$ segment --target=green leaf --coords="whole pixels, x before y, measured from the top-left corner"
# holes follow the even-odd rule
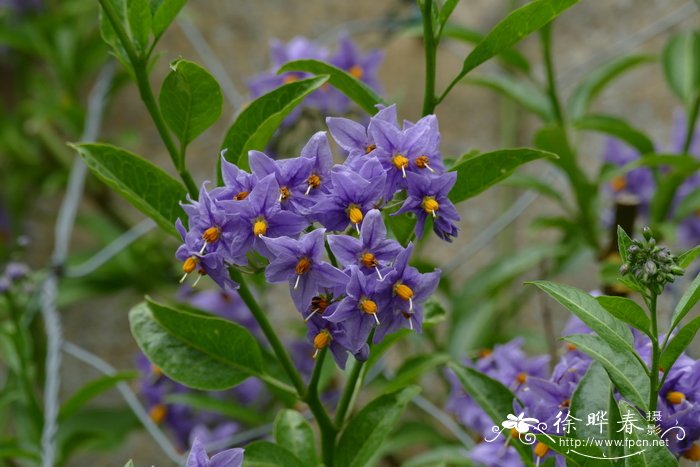
[[[394,376],[383,389],[382,393],[388,393],[396,391],[412,383],[424,373],[434,369],[450,361],[451,357],[447,354],[435,353],[436,354],[420,355],[405,360]]]
[[[651,218],[653,223],[661,223],[666,219],[673,206],[673,202],[676,198],[676,194],[679,188],[695,171],[700,164],[694,160],[693,169],[682,168],[680,167],[664,173],[664,176],[658,185],[650,204]]]
[[[110,46],[115,57],[120,61],[127,71],[133,74],[133,69],[127,53],[116,33],[108,17],[100,6],[99,26],[101,36],[104,42]],[[116,12],[119,17],[120,24],[127,28],[127,23],[126,0],[106,0],[112,3]]]
[[[191,347],[207,354],[211,357],[220,360],[238,371],[250,375],[260,374],[262,370],[262,352],[256,340],[246,328],[229,320],[210,315],[195,313],[181,310],[155,302],[147,298],[149,308],[157,322],[170,333]]]
[[[687,31],[679,34],[670,39],[663,51],[662,56],[663,67],[667,83],[683,104],[689,107],[700,89],[700,31]]]
[[[700,245],[699,245],[679,255],[677,261],[678,265],[684,269],[690,266],[695,259],[700,255]]]
[[[135,371],[117,373],[113,375],[109,375],[98,378],[86,384],[77,391],[66,401],[62,405],[58,417],[59,420],[64,420],[75,413],[91,400],[102,393],[112,388],[121,382],[135,379],[138,375]]]
[[[433,325],[445,321],[447,318],[447,312],[445,309],[435,298],[431,297],[426,302],[423,306],[424,312],[423,325]]]
[[[226,362],[211,356],[190,346],[170,333],[156,321],[149,306],[145,303],[141,303],[130,311],[129,318],[132,333],[141,349],[151,361],[160,368],[170,378],[189,387],[202,390],[223,390],[233,387],[247,378],[249,374],[234,368]]]
[[[442,36],[457,40],[471,44],[478,44],[484,39],[484,35],[474,30],[452,23],[447,23],[443,29]],[[514,48],[509,48],[500,52],[496,57],[501,61],[503,65],[508,66],[526,73],[530,72],[530,64],[527,58]],[[417,30],[422,33],[421,29]]]
[[[246,446],[243,463],[243,467],[309,467],[309,464],[305,464],[300,460],[291,452],[283,447],[267,441],[256,441]]]
[[[507,415],[513,412],[513,404],[515,397],[511,391],[500,382],[485,375],[471,368],[462,366],[452,362],[448,364],[449,368],[454,372],[466,393],[473,398],[476,402],[492,420],[495,425],[499,425],[506,419]],[[531,449],[521,443],[514,443],[513,445],[519,453],[523,461],[528,461],[528,465],[531,465]]]
[[[457,180],[449,196],[454,203],[460,202],[473,197],[512,174],[520,165],[542,158],[557,158],[556,154],[529,148],[520,148],[516,149],[505,149],[483,154],[467,159],[453,167],[451,171],[457,172]]]
[[[151,30],[152,15],[149,3],[149,0],[126,0],[126,9],[128,17],[128,25],[131,36],[137,50],[142,53],[147,52],[149,44],[149,38]]]
[[[159,96],[159,102],[163,118],[169,127],[179,139],[183,148],[217,121],[222,112],[223,104],[223,96],[219,85],[215,78],[205,69],[198,64],[179,58],[170,64],[171,71],[165,79],[161,88]]]
[[[583,421],[583,423],[577,423],[576,429],[572,434],[579,439],[607,439],[607,426],[603,425],[601,434],[601,427],[593,424],[588,425],[587,418],[589,414],[594,414],[600,411],[608,413],[608,399],[612,387],[611,382],[604,368],[597,362],[593,362],[575,390],[571,399],[571,405],[570,412],[572,416]]]
[[[155,165],[135,154],[108,144],[83,143],[72,145],[80,154],[87,165],[96,176],[122,196],[143,213],[151,218],[164,230],[179,239],[179,235],[175,228],[175,221],[181,217],[185,217],[179,202],[185,199],[186,193],[185,187]]]
[[[22,445],[24,444],[15,439],[4,440],[4,439],[0,441],[0,460],[5,459],[9,459],[13,461],[19,461],[19,459],[26,459],[30,461],[34,461],[34,463],[29,465],[38,465],[41,460],[41,453],[37,451],[28,449]],[[10,463],[5,465],[11,465]]]
[[[287,449],[297,457],[304,465],[311,466],[316,465],[316,461],[315,440],[313,431],[309,423],[298,411],[286,409],[279,412],[274,423],[274,434],[276,443],[280,446]]]
[[[412,457],[400,465],[403,467],[457,467],[471,467],[475,464],[465,455],[465,449],[460,446],[443,445],[429,451],[421,453]]]
[[[700,188],[696,188],[686,195],[678,203],[678,204],[673,211],[673,219],[678,222],[680,222],[688,217],[693,216],[700,208]]]
[[[505,75],[479,75],[464,80],[465,83],[489,88],[508,98],[537,115],[544,121],[552,121],[552,111],[550,102],[545,94],[540,90],[528,82]]]
[[[595,299],[612,315],[618,319],[626,323],[643,332],[651,337],[650,327],[651,327],[650,321],[645,311],[635,302],[627,298],[618,296],[600,296]]]
[[[462,77],[481,64],[500,53],[508,49],[528,35],[540,29],[554,19],[565,10],[575,4],[579,0],[535,0],[520,8],[516,9],[494,27],[487,35],[472,51],[466,58],[459,76]]]
[[[618,58],[606,63],[584,76],[586,76],[577,86],[573,92],[567,103],[567,112],[570,118],[577,119],[581,117],[586,113],[589,106],[600,92],[604,89],[606,85],[625,72],[639,65],[654,61],[656,57],[649,55],[633,55]]]
[[[700,275],[699,273],[685,291],[675,308],[672,315],[672,323],[670,329],[673,330],[696,304],[700,298]]]
[[[625,467],[645,467],[649,466],[658,467],[670,467],[679,465],[678,461],[663,444],[657,435],[648,433],[646,420],[639,413],[636,408],[624,401],[620,401],[619,405],[620,413],[624,419],[631,423],[631,433],[623,432],[626,440],[624,453],[626,457],[625,462]]]
[[[152,6],[153,18],[152,22],[154,35],[157,41],[167,29],[184,5],[186,4],[187,0],[152,0]]]
[[[317,75],[327,75],[329,84],[333,86],[353,101],[364,110],[371,115],[376,114],[378,110],[375,105],[384,103],[382,98],[371,88],[363,82],[341,69],[329,64],[318,60],[307,59],[305,60],[298,60],[286,63],[278,70],[278,74],[292,71],[305,72]]]
[[[615,350],[606,342],[598,336],[587,334],[576,334],[565,337],[565,340],[574,344],[577,348],[590,356],[604,367],[612,381],[623,396],[639,407],[646,409],[649,397],[649,381],[646,369],[633,356],[630,352]]]
[[[532,190],[543,196],[548,197],[562,204],[564,203],[561,194],[550,182],[536,176],[520,172],[516,172],[503,182],[504,185],[528,190]]]
[[[134,467],[134,465],[133,460],[129,460],[125,465],[124,467]]]
[[[634,338],[628,327],[622,322],[608,313],[596,300],[587,293],[571,286],[544,281],[534,281],[528,283],[536,286],[556,300],[579,318],[590,328],[615,349],[625,351],[633,351],[632,343]]]
[[[622,227],[618,225],[617,228],[617,234],[619,254],[622,262],[627,262],[628,254],[628,249],[632,244],[632,240]]]
[[[589,115],[579,118],[573,122],[573,126],[578,129],[596,131],[615,137],[625,142],[637,150],[643,155],[654,151],[654,146],[652,141],[642,132],[632,127],[625,121],[617,117],[606,115]]]
[[[227,132],[221,149],[226,151],[225,157],[228,161],[238,165],[243,170],[249,170],[248,155],[248,150],[264,150],[269,140],[277,129],[284,118],[309,94],[319,88],[328,81],[329,76],[322,76],[294,82],[284,85],[256,99],[245,108],[234,122]]]
[[[336,467],[364,467],[373,457],[400,418],[404,408],[409,401],[419,393],[420,389],[414,386],[410,386],[398,392],[381,396],[368,404],[356,415],[350,421],[340,437],[335,454]]]
[[[663,351],[660,358],[659,365],[665,372],[669,371],[678,358],[687,348],[691,343],[700,328],[700,316],[693,319],[679,330],[678,332],[671,340]]]
[[[246,407],[230,400],[223,400],[219,398],[202,393],[194,392],[182,392],[178,393],[169,394],[165,397],[166,403],[180,404],[189,406],[198,411],[214,412],[223,415],[228,418],[255,426],[268,419],[256,409]]]
[[[438,20],[441,27],[445,25],[454,10],[459,2],[459,0],[446,0],[440,8]]]

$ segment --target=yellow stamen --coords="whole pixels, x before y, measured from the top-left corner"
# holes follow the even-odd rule
[[[323,296],[314,296],[311,301],[311,307],[312,311],[304,320],[306,323],[313,316],[317,313],[322,314],[325,310],[330,304],[329,300]]]
[[[279,191],[280,195],[278,201],[282,201],[288,199],[291,195],[291,191],[285,186],[279,187]]]
[[[627,184],[626,180],[624,176],[615,176],[610,182],[610,184],[614,192],[619,192],[626,188]]]
[[[425,196],[421,204],[423,209],[426,213],[430,213],[434,217],[436,217],[436,212],[439,208],[439,204],[433,197]]]
[[[283,79],[283,84],[289,84],[298,81],[299,79],[296,75],[292,74],[288,74],[290,75],[286,75]]]
[[[561,408],[565,408],[569,407],[571,403],[570,399],[565,399],[560,405]]]
[[[693,443],[689,449],[688,449],[683,453],[683,457],[692,461],[696,462],[700,461],[700,447],[697,443]]]
[[[154,423],[158,424],[162,423],[165,419],[167,415],[167,408],[164,404],[159,404],[152,407],[149,411],[149,416]]]
[[[430,172],[435,173],[434,169],[431,168],[429,164],[430,160],[428,156],[424,155],[420,155],[422,156],[417,157],[415,161],[415,165],[419,168],[427,168]]]
[[[377,267],[378,264],[376,259],[373,253],[369,252],[364,252],[361,256],[361,262],[365,267],[369,268],[373,268]]]
[[[522,372],[519,372],[516,377],[516,381],[521,385],[525,383],[527,379],[527,377],[526,373]]]
[[[359,207],[355,205],[350,205],[349,209],[348,210],[348,216],[350,220],[353,224],[357,225],[361,223],[363,219],[363,214]]]
[[[234,196],[234,200],[239,201],[245,200],[248,197],[249,193],[250,192],[244,191],[238,193]]]
[[[202,237],[206,243],[210,244],[216,242],[220,238],[221,230],[218,226],[214,226],[205,230]]]
[[[567,342],[565,345],[567,351],[572,351],[576,350],[577,347],[573,344]]]
[[[666,398],[668,402],[674,405],[678,405],[682,403],[686,400],[686,397],[684,393],[677,391],[671,391],[666,394]]]
[[[183,269],[184,274],[178,283],[183,283],[186,278],[190,273],[194,271],[197,266],[199,262],[199,258],[195,256],[191,256],[185,260],[182,266],[182,271]]]
[[[313,187],[313,189],[314,189],[319,187],[321,183],[321,178],[316,174],[314,173],[309,176],[307,180],[308,186],[305,194],[308,195]]]
[[[358,65],[353,65],[348,71],[348,73],[352,76],[357,79],[362,79],[363,75],[364,75],[364,71],[362,67]]]
[[[151,364],[151,373],[157,378],[161,377],[163,374],[161,368],[153,364]]]
[[[484,358],[492,354],[493,353],[491,349],[486,348],[479,351],[478,356],[480,358]]]
[[[549,452],[550,448],[546,445],[544,443],[538,442],[535,446],[534,450],[534,454],[538,457],[542,458],[543,457]]]
[[[359,304],[360,306],[360,310],[364,312],[373,316],[377,324],[380,325],[380,322],[377,316],[377,310],[378,312],[377,304],[373,301],[367,298],[363,298],[365,299],[360,300]]]
[[[394,286],[394,293],[400,298],[405,301],[411,300],[414,295],[413,291],[407,284],[399,283]]]
[[[304,256],[304,257],[300,258],[295,267],[295,272],[297,275],[301,275],[305,273],[309,270],[311,266],[311,262],[308,257]]]
[[[366,146],[365,150],[365,154],[369,154],[371,152],[376,149],[376,145],[374,144],[370,144]]]
[[[405,170],[409,163],[409,160],[405,156],[401,154],[396,154],[392,159],[392,163],[396,168],[401,170],[403,175],[403,178],[406,178],[406,174]]]
[[[256,220],[253,225],[253,232],[255,236],[258,236],[265,235],[267,231],[267,227],[268,225],[265,219],[261,218],[257,220]]]

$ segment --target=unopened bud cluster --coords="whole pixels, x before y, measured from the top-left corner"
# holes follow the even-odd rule
[[[638,282],[656,294],[661,294],[665,285],[674,282],[676,276],[683,275],[684,271],[677,263],[677,259],[668,248],[658,246],[649,227],[645,227],[643,231],[644,240],[633,239],[631,246],[627,250],[627,260],[621,267],[620,272],[623,276],[631,274]]]

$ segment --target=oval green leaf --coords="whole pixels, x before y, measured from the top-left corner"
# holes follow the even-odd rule
[[[317,75],[327,75],[329,84],[333,86],[348,97],[369,114],[374,115],[378,110],[375,106],[383,103],[381,97],[371,88],[363,82],[341,69],[321,61],[308,59],[289,62],[284,65],[278,70],[278,74],[292,71],[305,72]]]
[[[689,31],[674,36],[667,44],[662,54],[663,67],[667,84],[684,105],[690,106],[700,89],[700,31]]]
[[[179,235],[175,228],[175,221],[185,215],[179,203],[186,198],[186,188],[161,169],[150,162],[135,154],[108,144],[83,143],[72,145],[79,152],[86,164],[97,177],[121,195],[135,207],[152,219],[164,230],[179,239]]]
[[[624,322],[643,332],[651,337],[650,327],[651,327],[650,321],[645,311],[635,302],[625,297],[613,296],[602,296],[595,298],[611,315]]]
[[[668,372],[681,354],[685,351],[692,341],[700,328],[700,315],[689,322],[689,323],[682,327],[669,343],[662,353],[659,364],[661,368],[663,368],[665,372]]]
[[[514,78],[507,75],[478,75],[467,79],[463,82],[470,84],[487,87],[512,100],[526,109],[539,116],[543,121],[547,122],[552,120],[553,116],[550,102],[547,97],[542,91],[526,81]]]
[[[243,463],[243,467],[307,467],[312,464],[304,464],[291,452],[283,447],[267,441],[256,441],[246,446]]]
[[[678,461],[664,445],[656,434],[650,433],[647,429],[647,423],[645,418],[638,412],[636,408],[624,401],[620,401],[619,406],[620,413],[624,420],[631,424],[631,433],[623,431],[626,443],[624,443],[625,467],[671,467],[679,465]]]
[[[451,170],[457,172],[457,180],[449,196],[455,204],[475,196],[495,184],[511,175],[519,166],[532,161],[544,158],[558,158],[554,153],[529,148],[519,148],[515,149],[505,149],[479,155],[467,159],[454,166]]]
[[[631,126],[625,121],[617,117],[606,115],[589,115],[580,118],[573,122],[574,127],[581,130],[586,130],[599,132],[620,139],[637,150],[641,155],[654,152],[654,144],[643,132]]]
[[[237,164],[242,170],[249,170],[248,155],[248,150],[264,150],[269,140],[277,129],[284,118],[309,94],[319,88],[329,80],[327,75],[288,83],[258,98],[249,104],[240,114],[227,132],[221,149],[226,151],[224,156],[228,161]]]
[[[159,102],[163,119],[180,141],[183,148],[212,125],[221,116],[223,105],[223,96],[219,85],[215,78],[205,69],[197,64],[186,60],[178,59],[170,64],[171,71],[165,79],[161,88],[159,96]]]
[[[311,425],[298,411],[286,409],[279,412],[274,423],[274,434],[277,444],[293,453],[298,459],[308,466],[316,465],[315,437]]]

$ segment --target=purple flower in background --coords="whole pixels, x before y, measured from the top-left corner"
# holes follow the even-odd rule
[[[477,466],[492,467],[520,467],[524,465],[516,449],[512,446],[505,446],[505,441],[501,440],[497,440],[493,442],[482,442],[478,444],[467,454],[470,460]]]
[[[258,151],[249,151],[249,159],[252,171],[259,180],[273,173],[279,186],[279,194],[278,201],[283,209],[302,215],[315,203],[305,195],[308,185],[308,179],[311,173],[313,163],[311,159],[299,157],[288,159],[275,160]]]
[[[203,444],[196,437],[186,461],[186,467],[241,467],[243,463],[244,451],[242,448],[234,448],[223,451],[215,455],[210,459]]]
[[[410,212],[416,213],[417,219],[415,229],[416,237],[420,239],[423,235],[426,221],[429,214],[433,219],[433,231],[443,240],[450,241],[459,234],[459,228],[455,225],[461,219],[455,207],[448,197],[450,191],[456,182],[457,174],[453,172],[448,172],[438,176],[426,176],[413,173],[407,174],[408,182],[408,196],[401,207],[394,215]]]
[[[639,201],[641,211],[645,214],[648,210],[648,205],[655,190],[655,183],[651,169],[647,167],[641,167],[630,170],[625,174],[614,177],[610,182],[608,188],[614,197],[616,197],[624,194],[633,196]],[[640,155],[638,151],[620,140],[607,137],[603,154],[603,159],[604,163],[611,164],[617,167],[622,167],[639,159]]]
[[[346,165],[353,169],[358,169],[363,164],[365,160],[372,156],[376,149],[376,145],[372,137],[369,135],[367,127],[359,123],[349,119],[336,117],[327,117],[326,123],[336,143],[343,149],[347,156]],[[390,106],[381,108],[370,120],[383,120],[396,126],[397,117],[396,112],[396,104]]]
[[[246,199],[256,184],[257,178],[253,175],[240,169],[234,164],[227,161],[222,154],[221,161],[221,172],[224,186],[215,188],[211,191],[210,196],[218,201],[225,200],[230,200],[241,201]]]
[[[338,366],[344,370],[347,359],[348,352],[352,353],[358,361],[362,361],[366,360],[369,354],[369,348],[366,342],[360,342],[351,336],[343,323],[335,323],[325,319],[318,315],[313,315],[307,322],[308,327],[307,332],[307,338],[314,348],[314,358],[324,348],[329,348]]]
[[[407,248],[399,254],[393,267],[380,285],[380,290],[389,297],[388,307],[390,311],[387,316],[384,325],[378,328],[374,336],[375,342],[381,341],[386,335],[402,328],[407,328],[421,332],[422,328],[423,313],[422,304],[435,292],[440,280],[440,270],[422,274],[415,268],[408,265],[408,261],[413,251],[413,244],[409,244]]]
[[[331,193],[320,201],[313,209],[314,217],[329,230],[342,231],[350,224],[353,224],[359,233],[359,224],[361,224],[366,213],[377,206],[381,199],[384,186],[385,175],[378,161],[372,158],[356,172],[344,166],[335,166],[331,172],[332,188]]]
[[[237,253],[236,263],[245,264],[245,254],[253,249],[266,257],[270,254],[261,238],[263,236],[273,238],[281,236],[296,236],[307,227],[308,223],[304,217],[290,211],[282,210],[279,200],[279,187],[274,174],[270,174],[258,182],[245,200],[241,201],[230,201],[222,202],[240,218],[236,224],[237,237],[232,247]]]
[[[310,304],[320,287],[332,284],[334,280],[345,281],[348,277],[342,272],[323,261],[325,229],[317,229],[309,233],[301,236],[299,240],[288,237],[262,238],[271,255],[270,262],[265,272],[266,279],[272,283],[289,282],[292,297],[298,309],[303,309]]]
[[[339,304],[333,313],[325,318],[334,323],[342,323],[349,337],[351,349],[360,349],[367,340],[372,328],[376,325],[380,326],[385,317],[389,314],[386,296],[378,289],[379,282],[372,276],[366,276],[355,266],[350,266],[350,277],[346,291],[347,295]]]
[[[186,288],[181,291],[180,299],[201,310],[206,311],[244,326],[255,334],[259,334],[259,328],[257,323],[244,303],[236,291],[215,289],[204,290],[195,292],[192,288]]]
[[[387,172],[387,176],[384,195],[386,200],[390,200],[395,192],[408,186],[407,177],[407,172],[433,172],[437,169],[443,170],[438,152],[440,136],[437,126],[437,121],[434,115],[428,115],[414,124],[407,126],[402,130],[392,123],[379,119],[374,119],[369,123],[368,132],[377,148],[374,154],[378,159]]]
[[[234,422],[223,422],[213,428],[209,428],[204,424],[199,424],[192,429],[190,433],[190,444],[193,445],[197,440],[204,446],[221,443],[229,439],[239,431],[239,425]]]
[[[568,413],[573,392],[573,388],[563,380],[563,384],[536,377],[527,377],[522,387],[518,392],[518,398],[522,403],[521,407],[514,407],[515,412],[522,411],[526,413],[528,417],[533,417],[542,422],[547,424],[546,432],[553,434],[563,434],[562,426],[556,426],[557,415],[560,415],[560,420],[564,420]]]
[[[379,93],[380,85],[377,79],[377,73],[383,59],[384,53],[380,50],[373,50],[363,55],[355,43],[350,38],[346,33],[340,37],[338,44],[338,52],[330,59],[330,63],[339,68],[344,70],[357,79],[363,82]]]
[[[671,369],[667,379],[659,392],[658,410],[662,412],[660,428],[664,432],[670,429],[666,437],[669,441],[669,447],[675,454],[681,454],[690,449],[693,443],[700,438],[700,360],[690,364],[680,365],[676,364]],[[677,425],[685,429],[685,438],[681,440],[677,439],[678,430],[671,428]]]
[[[328,242],[333,253],[344,268],[356,264],[364,274],[376,273],[381,281],[382,279],[380,268],[389,266],[397,257],[402,250],[401,245],[394,240],[387,239],[387,232],[380,211],[374,209],[367,212],[361,228],[359,238],[346,235],[328,235]]]

